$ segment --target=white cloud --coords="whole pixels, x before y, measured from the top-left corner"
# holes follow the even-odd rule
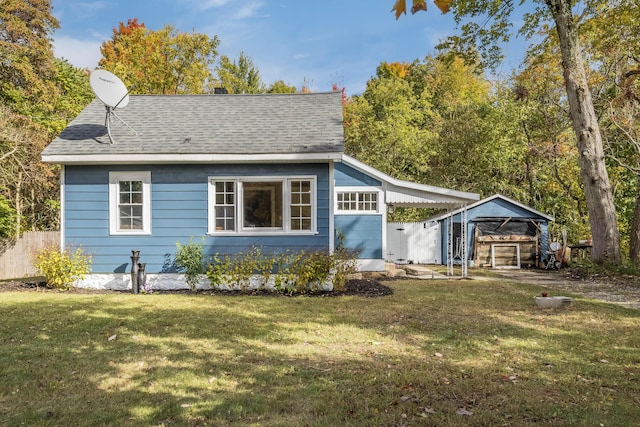
[[[86,14],[92,15],[96,13],[101,10],[109,8],[109,3],[106,1],[97,0],[99,1],[83,2],[77,2],[73,3],[72,8],[75,12],[80,12]]]
[[[196,7],[201,10],[206,10],[220,7],[224,6],[230,2],[230,0],[191,0],[188,2]]]
[[[92,69],[96,68],[101,57],[100,49],[101,41],[93,41],[81,40],[65,36],[59,36],[54,38],[54,53],[56,57],[66,59],[75,67]]]
[[[235,16],[236,19],[242,19],[250,17],[256,14],[258,10],[262,7],[262,2],[250,2],[239,9]]]

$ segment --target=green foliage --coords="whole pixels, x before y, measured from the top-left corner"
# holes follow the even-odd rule
[[[226,56],[221,56],[219,65],[216,68],[219,84],[226,89],[229,93],[238,94],[253,94],[262,93],[266,91],[259,75],[259,70],[254,65],[250,57],[241,52],[238,61],[232,61]]]
[[[143,24],[131,19],[125,24],[121,22],[118,28],[114,28],[112,38],[101,45],[102,58],[99,63],[100,67],[113,72],[121,78],[127,86],[133,87],[132,93],[145,94],[197,94],[206,92],[208,82],[213,78],[209,67],[214,64],[219,43],[217,36],[211,38],[204,34],[194,33],[181,33],[168,24],[156,32],[147,28]]]
[[[34,255],[34,265],[38,270],[46,279],[47,283],[47,287],[54,289],[67,289],[72,285],[74,281],[83,279],[85,275],[89,273],[91,269],[92,259],[91,255],[85,253],[81,248],[77,248],[73,253],[68,250],[62,251],[58,248],[54,246],[50,246],[37,251]]]
[[[5,197],[0,194],[0,238],[12,237],[16,229],[15,223],[16,219],[15,211],[10,205],[8,201]]]
[[[59,212],[51,201],[59,199],[58,166],[46,165],[40,162],[40,154],[52,137],[63,129],[71,118],[75,117],[93,98],[85,71],[73,67],[67,61],[54,59],[50,36],[60,24],[52,14],[51,2],[46,0],[34,0],[28,1],[6,0],[0,2],[0,59],[0,151],[0,192],[13,212],[14,229],[11,234],[20,234],[22,229],[45,230],[59,228]]]
[[[94,97],[88,78],[89,72],[85,70],[75,67],[66,60],[60,59],[55,59],[56,72],[54,81],[58,90],[59,94],[54,100],[54,110],[55,114],[47,122],[47,126],[53,135],[61,132],[68,123],[70,119],[74,118],[91,102]]]
[[[269,86],[269,87],[266,91],[266,93],[278,93],[285,94],[289,93],[294,94],[292,93],[297,93],[297,87],[286,84],[283,80],[278,80]]]
[[[39,116],[48,115],[53,109],[52,103],[56,95],[56,88],[52,80],[55,73],[54,57],[51,45],[51,35],[59,26],[58,20],[53,16],[51,0],[2,0],[0,5],[0,59],[0,101],[14,111],[25,116]]]
[[[328,281],[332,280],[334,292],[344,290],[348,275],[354,272],[357,260],[348,250],[341,249],[332,254],[325,251],[306,252],[262,254],[259,248],[254,247],[247,252],[234,255],[215,255],[206,272],[212,287],[217,288],[227,285],[234,289],[245,291],[252,289],[268,289],[269,284],[273,283],[273,291],[290,294],[303,294],[323,290]],[[258,284],[252,284],[251,278],[258,278]]]
[[[176,243],[177,250],[175,256],[175,264],[177,268],[185,274],[186,280],[187,283],[192,290],[195,290],[200,275],[205,273],[205,267],[203,262],[204,258],[204,237],[200,244],[194,242],[193,238],[191,238],[189,243],[184,245],[179,242]]]

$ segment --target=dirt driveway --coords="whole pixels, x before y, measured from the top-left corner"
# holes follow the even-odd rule
[[[498,274],[512,281],[538,285],[547,287],[550,294],[558,295],[558,291],[562,291],[580,295],[588,298],[601,300],[613,303],[629,308],[640,309],[640,278],[633,276],[622,276],[610,277],[597,275],[586,277],[580,276],[568,269],[562,269],[558,271],[536,270],[495,270]]]

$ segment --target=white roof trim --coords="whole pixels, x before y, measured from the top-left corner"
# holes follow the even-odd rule
[[[42,162],[57,164],[164,164],[170,163],[174,164],[213,163],[263,163],[286,162],[296,162],[341,161],[341,153],[296,153],[288,154],[284,153],[266,154],[134,154],[120,154],[42,155]]]
[[[544,218],[550,221],[555,221],[554,217],[547,215],[530,207],[519,202],[506,196],[499,194],[495,194],[489,197],[488,197],[466,206],[465,209],[469,210],[470,209],[475,207],[486,203],[498,198],[513,204],[532,213]],[[445,214],[435,216],[427,219],[426,221],[431,221],[443,219],[449,216],[459,214],[463,209],[459,209]]]
[[[449,207],[453,204],[461,206],[479,199],[479,194],[454,190],[396,179],[347,155],[342,155],[342,161],[346,164],[372,177],[381,181],[388,198],[392,198],[386,202],[398,206],[413,206],[422,204],[426,207]]]

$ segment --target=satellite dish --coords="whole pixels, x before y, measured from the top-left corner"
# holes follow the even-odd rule
[[[134,130],[115,113],[115,108],[123,108],[127,106],[129,102],[129,91],[121,79],[109,71],[101,69],[96,69],[90,75],[90,85],[95,95],[104,103],[106,110],[105,124],[111,145],[114,141],[111,132],[111,117],[115,116],[137,135],[137,132]]]
[[[557,242],[553,242],[550,244],[550,248],[552,251],[556,251],[560,249],[561,245]]]
[[[90,76],[90,86],[97,97],[108,107],[113,109],[127,107],[129,100],[129,91],[125,85],[117,76],[110,72],[102,69],[97,69],[92,72]]]

